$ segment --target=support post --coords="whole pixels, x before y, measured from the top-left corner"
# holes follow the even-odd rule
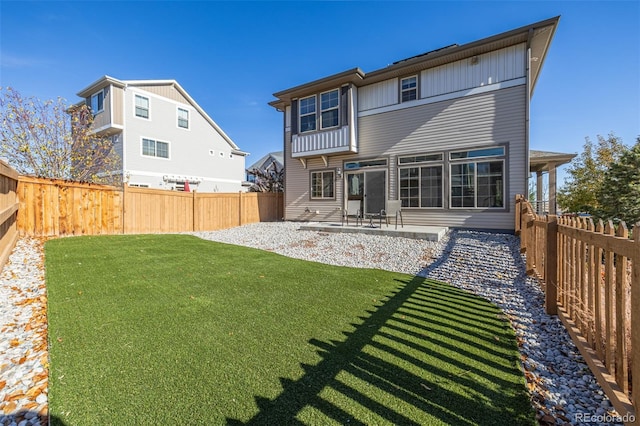
[[[556,170],[556,164],[550,164],[549,167],[549,214],[556,215],[557,211],[556,196],[556,180],[557,182],[556,175],[557,177]]]

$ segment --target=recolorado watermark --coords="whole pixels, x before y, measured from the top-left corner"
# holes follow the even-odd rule
[[[634,423],[636,419],[635,415],[628,413],[622,416],[618,415],[614,415],[609,413],[603,414],[595,414],[578,412],[574,416],[576,422],[591,423],[595,423],[599,424],[606,423]]]

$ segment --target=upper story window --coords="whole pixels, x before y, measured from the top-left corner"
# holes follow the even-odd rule
[[[417,76],[410,76],[412,77],[403,78],[401,81],[401,102],[405,102],[417,99]]]
[[[300,133],[305,132],[312,131],[316,130],[316,96],[314,95],[306,98],[300,99],[299,103],[300,121]]]
[[[177,113],[178,127],[186,129],[189,129],[189,111],[185,109],[181,108],[177,108]]]
[[[104,90],[100,90],[99,92],[91,96],[91,110],[94,115],[99,113],[103,111],[104,109]]]
[[[321,119],[321,129],[324,129],[338,126],[339,122],[339,92],[338,89],[323,93],[320,95]]]
[[[135,116],[148,119],[149,117],[149,98],[139,95],[135,95]]]
[[[163,158],[169,159],[169,142],[163,142],[145,138],[142,138],[142,155],[147,156]]]

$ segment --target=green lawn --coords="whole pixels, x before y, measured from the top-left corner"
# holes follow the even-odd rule
[[[49,398],[53,424],[272,424],[426,425],[430,424],[535,425],[521,369],[514,334],[498,308],[484,300],[445,284],[397,273],[332,266],[287,258],[270,252],[211,242],[184,235],[145,235],[66,238],[48,241],[45,248],[51,366]]]

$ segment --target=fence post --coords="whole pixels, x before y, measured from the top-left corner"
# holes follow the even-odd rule
[[[545,290],[545,309],[547,314],[552,315],[557,315],[557,234],[558,226],[556,214],[547,216],[546,233],[545,272],[544,270],[546,287]]]
[[[633,268],[631,282],[631,317],[630,322],[631,326],[632,344],[631,356],[633,357],[632,362],[632,402],[635,408],[636,414],[640,414],[640,329],[635,328],[640,326],[640,222],[637,222],[633,228],[634,246],[635,248],[632,263]]]
[[[515,208],[515,233],[516,235],[520,235],[521,231],[521,207],[522,205],[521,200],[522,196],[520,195],[516,195]]]

